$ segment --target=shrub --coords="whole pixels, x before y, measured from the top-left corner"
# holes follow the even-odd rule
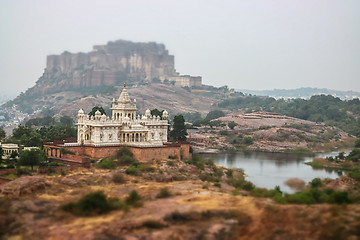
[[[214,176],[218,178],[222,177],[224,174],[222,169],[217,167],[214,165],[213,168]]]
[[[233,169],[228,169],[226,173],[226,174],[228,178],[232,178],[233,176]]]
[[[145,220],[147,221],[143,222],[143,225],[144,227],[156,229],[163,228],[164,226],[161,222],[154,220]]]
[[[175,166],[175,162],[173,161],[167,161],[167,165],[170,166]]]
[[[252,182],[247,181],[243,186],[242,188],[247,191],[250,191],[255,188],[254,184],[250,183]]]
[[[121,165],[129,165],[135,162],[135,159],[133,158],[133,154],[130,149],[131,148],[125,147],[121,147],[118,151],[116,155],[117,159],[118,159],[118,163]]]
[[[96,191],[98,192],[93,192],[88,194],[83,197],[77,202],[72,202],[62,206],[62,209],[65,211],[71,212],[71,213],[82,216],[86,216],[102,214],[109,212],[111,210],[116,209],[120,209],[124,207],[124,204],[120,201],[116,199],[110,199],[108,200],[105,194],[101,191]]]
[[[51,162],[50,161],[49,166],[57,166],[57,163],[55,162]]]
[[[127,204],[134,207],[141,207],[143,205],[143,201],[142,201],[141,197],[136,190],[132,190],[134,191],[131,191],[125,201],[126,203]]]
[[[320,178],[314,178],[310,183],[311,187],[314,188],[321,187],[322,186],[322,182]]]
[[[288,195],[287,196],[287,202],[292,203],[312,204],[316,203],[315,199],[313,197],[310,193],[311,192],[304,191],[306,192],[299,192],[294,194]]]
[[[329,202],[332,203],[341,204],[350,203],[350,201],[348,197],[348,193],[346,192],[340,191],[336,191],[338,192],[335,192],[330,195]]]
[[[145,172],[154,172],[156,171],[155,167],[154,167],[149,164],[141,164],[143,165],[138,165],[139,170]]]
[[[121,184],[126,182],[124,175],[120,172],[116,172],[114,175],[113,173],[112,180],[115,184],[116,183]]]
[[[156,198],[167,198],[172,196],[171,192],[167,189],[169,188],[162,188],[158,194],[157,193]]]
[[[246,137],[243,139],[243,143],[246,145],[250,145],[253,144],[253,139],[250,137]]]
[[[178,159],[178,156],[176,155],[171,155],[167,157],[170,159]]]
[[[347,159],[353,161],[353,162],[357,162],[360,161],[360,149],[353,149],[349,154],[347,157]]]
[[[215,182],[219,182],[219,179],[212,175],[208,173],[202,173],[199,177],[202,181]]]
[[[352,171],[348,173],[349,176],[354,179],[358,181],[360,181],[360,169],[353,169]]]
[[[355,145],[353,145],[357,148],[360,148],[360,138],[357,138],[355,141]]]
[[[221,188],[221,184],[217,182],[212,185],[219,188]]]
[[[126,174],[131,175],[138,176],[140,172],[140,171],[139,167],[135,165],[132,165],[128,167],[125,171]]]
[[[218,133],[220,133],[220,135],[224,136],[228,136],[229,135],[228,131],[222,130]]]
[[[30,169],[24,168],[17,168],[17,174],[18,176],[25,175],[31,175],[30,171],[28,170]]]
[[[118,160],[119,165],[129,165],[135,162],[135,159],[134,161],[133,157],[126,155],[124,155],[119,159]]]
[[[116,164],[113,159],[109,158],[105,158],[101,160],[99,164],[99,167],[103,169],[114,169],[116,168]]]
[[[269,195],[269,190],[265,188],[259,188],[255,187],[255,188],[250,191],[252,192],[250,192],[252,196],[259,197],[268,197]]]

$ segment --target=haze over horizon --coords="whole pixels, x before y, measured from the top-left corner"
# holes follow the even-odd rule
[[[126,1],[69,1],[21,0],[17,1],[4,0],[0,2],[0,27],[2,34],[0,42],[0,65],[1,93],[17,94],[33,86],[44,70],[47,55],[60,54],[65,51],[75,52],[88,52],[92,50],[92,46],[120,39],[138,42],[152,42],[164,43],[171,54],[175,56],[176,70],[182,74],[199,75],[203,77],[203,83],[216,86],[227,85],[232,88],[257,90],[288,89],[307,87],[360,91],[360,2],[355,0],[338,1],[332,0],[310,1],[263,0],[247,1],[167,1],[163,0],[149,1],[142,0]]]

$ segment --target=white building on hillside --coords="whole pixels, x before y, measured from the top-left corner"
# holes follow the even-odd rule
[[[160,116],[152,116],[150,110],[146,110],[145,115],[136,115],[136,100],[131,101],[125,85],[117,101],[113,99],[111,108],[112,112],[112,116],[101,115],[100,111],[96,111],[95,116],[86,116],[81,108],[78,112],[78,132],[77,143],[80,145],[92,145],[96,146],[109,145],[144,146],[160,146],[167,142],[168,128],[168,113],[165,109],[160,119]]]

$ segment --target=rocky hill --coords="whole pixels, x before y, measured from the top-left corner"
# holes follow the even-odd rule
[[[170,55],[164,44],[159,44],[154,42],[142,43],[137,43],[129,41],[120,40],[109,42],[105,45],[96,45],[90,53],[71,53],[66,51],[59,55],[48,55],[45,71],[33,87],[2,106],[3,109],[14,109],[31,114],[35,112],[40,112],[47,108],[54,110],[58,114],[64,114],[75,116],[77,110],[81,107],[86,111],[99,104],[105,108],[110,106],[112,98],[117,98],[124,82],[129,86],[131,97],[137,99],[139,110],[143,111],[147,108],[158,108],[167,109],[171,113],[177,113],[185,111],[197,111],[206,113],[214,102],[214,98],[200,97],[204,94],[192,94],[182,88],[185,80],[201,87],[201,77],[194,77],[187,75],[180,75],[176,72],[174,64],[174,56]],[[166,84],[150,85],[162,81]]]
[[[152,84],[150,85],[127,87],[131,99],[136,99],[137,101],[138,114],[144,114],[146,109],[152,109],[156,108],[161,109],[167,109],[168,112],[173,115],[177,113],[188,112],[199,112],[205,115],[209,110],[212,104],[218,101],[214,98],[203,96],[195,93],[189,92],[182,88],[164,84]],[[106,109],[110,108],[111,102],[113,98],[117,99],[121,93],[122,87],[116,87],[115,91],[106,94],[78,96],[76,92],[70,91],[47,95],[47,101],[50,101],[56,114],[55,118],[66,114],[75,117],[79,109],[82,108],[86,112],[90,112],[93,106],[102,106]],[[46,101],[45,97],[38,100],[39,103]]]
[[[71,53],[66,51],[59,55],[51,55],[47,57],[47,63],[44,73],[33,88],[28,91],[30,95],[34,94],[55,92],[72,89],[102,86],[112,86],[121,84],[125,81],[129,82],[136,81],[150,81],[155,78],[159,78],[165,76],[172,76],[177,75],[174,66],[174,56],[170,55],[164,44],[159,44],[154,42],[144,43],[137,43],[121,40],[113,42],[109,42],[105,45],[98,45],[93,47],[93,51],[86,53]]]

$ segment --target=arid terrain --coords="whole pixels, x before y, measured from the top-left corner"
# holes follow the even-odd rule
[[[243,179],[242,173],[234,170],[230,175],[229,170],[211,165],[197,166],[178,160],[156,161],[148,165],[148,171],[144,171],[139,176],[125,175],[125,167],[119,167],[115,170],[87,169],[80,169],[60,173],[38,174],[31,176],[23,176],[0,186],[0,233],[3,239],[157,239],[322,239],[360,239],[360,204],[339,205],[335,204],[316,204],[310,205],[288,204],[279,204],[268,198],[258,198],[249,196],[248,192],[243,190],[237,191],[230,183],[232,179]],[[76,201],[86,194],[96,191],[102,191],[109,198],[125,199],[132,190],[136,190],[142,198],[143,205],[122,210],[115,210],[101,215],[85,216],[78,216],[60,209],[65,204]],[[171,195],[159,197],[159,192],[166,187]],[[121,182],[115,180],[114,175],[122,175]],[[218,182],[213,182],[211,177],[218,176]]]
[[[226,150],[241,150],[264,151],[272,152],[297,151],[317,151],[332,150],[343,147],[350,146],[354,140],[348,134],[338,128],[323,124],[295,118],[279,114],[266,112],[245,113],[231,113],[223,117],[216,119],[224,123],[234,122],[237,124],[233,130],[227,127],[205,128],[201,128],[198,130],[190,130],[190,140],[193,144],[195,149],[199,151],[209,151],[209,149]]]

